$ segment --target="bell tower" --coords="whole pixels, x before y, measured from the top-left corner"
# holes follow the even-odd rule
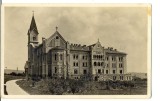
[[[33,10],[33,14],[31,22],[30,27],[28,31],[28,44],[32,43],[35,44],[33,45],[38,44],[38,33],[39,35],[38,31],[35,20],[34,16],[34,12]]]

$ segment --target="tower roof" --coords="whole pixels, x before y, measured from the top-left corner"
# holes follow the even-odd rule
[[[38,30],[36,24],[34,16],[34,12],[33,14],[30,26],[29,31],[33,31],[33,30],[37,32],[38,35]]]

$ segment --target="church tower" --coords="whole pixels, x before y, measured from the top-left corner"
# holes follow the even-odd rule
[[[38,31],[35,20],[34,15],[34,11],[33,14],[31,22],[30,27],[28,31],[28,44],[32,43],[35,44],[33,45],[38,44],[38,33],[39,35]]]
[[[37,47],[38,43],[38,33],[39,35],[35,20],[34,15],[34,11],[33,14],[30,26],[28,30],[28,34],[27,32],[28,36],[28,62],[27,60],[28,64],[28,75],[32,76],[36,73],[34,72],[35,66],[34,62],[35,60],[34,61],[35,57],[35,53],[33,53],[35,48],[36,45]]]

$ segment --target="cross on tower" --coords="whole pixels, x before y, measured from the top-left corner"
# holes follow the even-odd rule
[[[34,10],[32,11],[33,13],[33,17],[34,15]]]

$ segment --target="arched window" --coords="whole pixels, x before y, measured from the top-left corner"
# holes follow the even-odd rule
[[[34,42],[36,40],[36,36],[34,36],[33,39]]]
[[[76,66],[78,66],[78,62],[77,61]]]
[[[57,67],[55,67],[55,73],[57,73]]]
[[[75,62],[74,61],[73,66],[75,66]]]
[[[94,66],[96,66],[96,62],[94,62]]]
[[[57,60],[57,54],[55,54],[55,60]]]
[[[100,62],[98,62],[98,66],[100,66]]]

